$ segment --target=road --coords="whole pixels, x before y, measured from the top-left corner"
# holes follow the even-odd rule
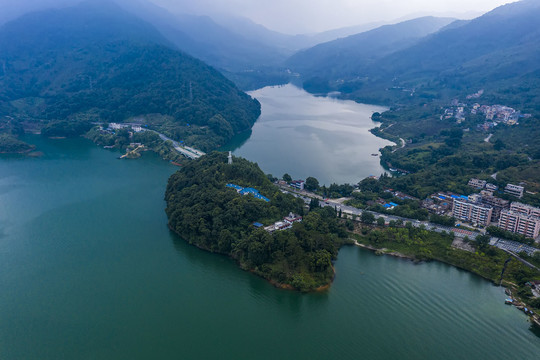
[[[455,237],[468,238],[473,241],[478,235],[482,235],[481,232],[462,229],[458,227],[449,227],[424,221],[415,220],[392,215],[378,213],[371,211],[376,217],[382,217],[386,223],[393,221],[411,222],[414,227],[424,226],[427,230],[438,232],[453,232]],[[360,217],[363,210],[350,206],[341,203],[331,199],[323,200],[320,196],[304,190],[303,191],[290,188],[291,187],[280,185],[282,190],[302,199],[308,205],[311,201],[312,197],[316,197],[320,202],[320,206],[325,207],[330,206],[343,213]],[[491,237],[490,244],[511,254],[522,261],[517,254],[524,252],[531,256],[536,252],[540,250],[525,244],[507,240]],[[524,261],[523,262],[532,267],[532,265]]]
[[[204,152],[194,149],[190,147],[180,145],[180,143],[176,141],[169,138],[163,134],[157,132],[152,130],[149,130],[154,132],[159,135],[160,138],[165,141],[171,141],[175,150],[182,154],[183,155],[191,159],[196,159],[206,154]]]
[[[392,153],[394,153],[398,150],[404,148],[406,145],[406,143],[404,139],[402,138],[400,138],[401,143],[401,147],[399,147],[393,150]]]

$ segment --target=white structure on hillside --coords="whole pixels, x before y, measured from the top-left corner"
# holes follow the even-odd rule
[[[233,163],[232,154],[232,153],[233,152],[229,151],[228,159],[228,163],[229,165]]]

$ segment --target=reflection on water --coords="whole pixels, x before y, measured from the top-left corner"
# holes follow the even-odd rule
[[[238,134],[232,138],[230,142],[219,149],[219,151],[233,151],[237,149],[242,147],[250,138],[252,134],[252,129],[250,129],[250,130],[242,132],[243,133]]]
[[[268,87],[249,93],[262,103],[262,114],[253,127],[251,136],[246,140],[243,136],[227,147],[234,150],[234,154],[258,163],[264,172],[280,177],[286,172],[297,178],[316,177],[321,184],[342,183],[356,183],[367,176],[383,174],[384,170],[381,166],[379,158],[370,154],[378,153],[380,148],[394,143],[376,137],[368,131],[379,125],[370,119],[372,113],[386,111],[385,107],[361,104],[325,97],[316,97],[290,84],[285,86]]]

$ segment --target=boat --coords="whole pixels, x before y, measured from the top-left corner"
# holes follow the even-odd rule
[[[513,305],[514,301],[513,299],[507,299],[509,298],[505,299],[505,304],[512,305]]]
[[[380,154],[374,153],[372,153],[371,156],[377,156]]]

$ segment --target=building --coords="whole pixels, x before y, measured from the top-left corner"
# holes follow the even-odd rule
[[[496,191],[498,190],[498,186],[490,183],[486,183],[485,188],[488,190],[494,192],[492,191]]]
[[[516,197],[521,198],[523,197],[524,189],[524,187],[522,186],[515,185],[511,184],[507,184],[506,188],[505,188],[504,192],[508,194]]]
[[[540,232],[540,218],[536,216],[529,215],[511,210],[502,210],[498,226],[502,229],[515,233],[517,233],[526,236],[526,237],[535,239],[539,236]]]
[[[463,199],[454,199],[453,202],[452,215],[457,219],[479,225],[486,226],[490,223],[492,215],[493,210],[491,206],[487,205],[481,203]]]
[[[297,222],[301,222],[303,218],[300,216],[295,214],[291,213],[281,221],[276,222],[273,224],[264,228],[266,231],[271,232],[285,230],[292,228],[292,225]]]
[[[501,211],[510,207],[510,201],[506,200],[493,196],[491,192],[485,191],[481,192],[480,202],[487,205],[491,206],[493,209],[491,220],[493,222],[497,222],[500,217]]]
[[[479,189],[483,189],[486,185],[488,183],[484,180],[480,180],[475,178],[473,178],[469,180],[468,185],[469,186]]]
[[[540,218],[540,208],[535,207],[521,203],[517,202],[513,202],[510,207],[510,210],[525,215],[529,215],[533,216],[538,217]]]
[[[304,190],[305,185],[305,181],[301,180],[293,180],[289,185],[294,188],[301,190]]]
[[[235,190],[241,195],[251,195],[255,198],[266,202],[270,202],[270,199],[260,194],[258,190],[253,188],[244,188],[238,185],[233,184],[229,183],[230,184],[226,184],[226,187],[231,188]]]

